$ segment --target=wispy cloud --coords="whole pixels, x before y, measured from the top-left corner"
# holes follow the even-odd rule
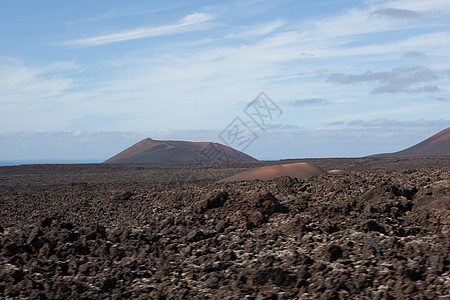
[[[277,19],[275,20],[267,23],[259,24],[255,26],[241,30],[238,32],[231,33],[225,36],[224,35],[224,39],[235,38],[248,38],[261,36],[269,34],[273,32],[277,29],[285,25],[287,23],[281,19]]]
[[[140,39],[158,36],[176,34],[205,29],[205,24],[214,19],[214,18],[211,14],[203,13],[195,13],[187,15],[178,22],[174,24],[155,27],[143,27],[111,34],[102,35],[88,38],[69,41],[62,44],[86,47],[95,46],[131,40]]]
[[[402,54],[403,59],[404,58],[417,58],[426,57],[426,54],[424,52],[418,51],[408,51]]]
[[[162,12],[168,11],[176,9],[180,9],[187,6],[185,5],[181,5],[171,4],[167,6],[163,6],[156,8],[154,7],[149,9],[146,6],[140,7],[127,6],[127,8],[115,9],[111,9],[102,13],[78,19],[66,21],[65,24],[69,25],[73,25],[83,23],[88,23],[101,21],[111,19],[117,19],[125,17],[133,16],[146,15],[153,17],[153,16]]]
[[[387,128],[396,128],[400,127],[411,128],[425,128],[429,127],[434,128],[445,128],[450,126],[450,120],[446,119],[432,120],[421,119],[408,121],[404,121],[382,118],[371,120],[356,120],[348,122],[347,125],[352,126],[364,127]]]
[[[62,92],[72,87],[74,82],[69,78],[65,78],[57,73],[63,71],[70,70],[77,67],[71,62],[54,63],[42,68],[35,68],[24,65],[21,61],[0,59],[0,95],[1,93],[0,103],[14,103],[12,102],[22,103],[32,99],[39,100],[47,97],[61,95]]]
[[[414,19],[421,18],[422,14],[418,12],[411,10],[407,9],[391,8],[379,8],[372,13],[372,15],[397,19]]]
[[[84,23],[93,22],[105,19],[110,18],[115,14],[114,10],[110,10],[108,11],[103,13],[99,15],[88,17],[76,20],[71,20],[66,22],[65,24],[68,25],[73,25],[81,23]]]
[[[429,12],[441,12],[450,9],[450,2],[446,0],[433,0],[421,1],[399,0],[395,0],[391,1],[387,1],[384,5],[384,7],[394,7],[400,9],[404,9],[409,10],[418,11],[422,13]]]
[[[293,106],[297,106],[316,105],[324,105],[329,104],[329,101],[325,99],[321,98],[306,98],[304,99],[299,99],[292,101],[291,100],[288,104]]]
[[[343,121],[335,121],[328,123],[328,125],[335,126],[339,125],[343,125],[346,123]]]
[[[343,84],[349,84],[361,82],[377,82],[383,84],[372,90],[373,94],[387,93],[414,92],[430,93],[440,91],[439,87],[435,85],[419,85],[423,83],[432,82],[444,78],[445,72],[429,69],[431,68],[420,66],[416,66],[414,67],[403,67],[395,68],[389,71],[374,72],[370,70],[362,74],[352,75],[348,75],[341,73],[334,73],[328,76],[328,82]]]
[[[434,99],[441,102],[445,102],[450,101],[450,98],[442,97],[431,97]]]

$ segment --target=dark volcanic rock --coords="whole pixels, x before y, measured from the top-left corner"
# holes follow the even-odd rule
[[[337,260],[341,258],[343,254],[343,251],[341,247],[337,245],[333,245],[328,248],[329,258],[329,260],[332,262]]]
[[[203,213],[211,209],[216,208],[222,207],[228,199],[229,197],[228,193],[223,191],[219,191],[217,192],[209,193],[204,200],[200,201],[196,206],[196,209],[197,213]]]
[[[296,283],[296,277],[285,270],[278,268],[269,268],[265,269],[261,269],[256,271],[250,275],[249,280],[251,285],[259,286],[267,284],[269,281],[278,286],[288,286],[292,285]]]
[[[236,172],[239,165],[204,168],[188,166],[130,166],[111,182],[99,182],[99,168],[92,177],[82,173],[93,166],[73,167],[74,182],[64,183],[45,167],[30,166],[28,175],[3,176],[0,186],[0,299],[32,298],[45,299],[153,298],[158,299],[400,299],[446,299],[450,293],[450,171],[448,167],[411,168],[396,170],[347,171],[340,174],[325,174],[301,180],[286,177],[270,181],[223,183],[205,180],[206,172],[220,178],[227,172]],[[181,177],[193,174],[194,179],[187,183],[158,183],[159,178],[170,172]],[[28,182],[37,171],[44,180],[47,172],[56,181]],[[153,174],[149,182],[136,180],[145,173]],[[76,179],[78,174],[84,174],[80,183]],[[348,160],[355,164],[360,161]]]
[[[280,204],[278,199],[271,193],[259,193],[252,197],[250,199],[250,204],[253,209],[255,209],[265,216],[270,216],[275,213],[279,212],[283,212],[284,213],[288,212],[288,208]]]

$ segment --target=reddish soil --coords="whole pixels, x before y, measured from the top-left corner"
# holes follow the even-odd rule
[[[316,159],[304,160],[327,170],[340,169],[343,173],[333,174],[326,173],[305,179],[287,177],[266,181],[216,183],[216,180],[256,167],[273,165],[281,162],[257,162],[218,164],[73,165],[0,167],[0,298],[49,298],[96,299],[101,298],[194,299],[296,299],[447,299],[450,292],[450,164],[448,157],[406,159]]]
[[[246,181],[257,180],[255,179],[264,180],[268,180],[275,179],[280,177],[287,176],[294,178],[300,179],[307,178],[325,173],[325,171],[311,164],[307,163],[293,163],[291,164],[284,164],[271,166],[267,166],[242,172],[237,174],[220,180],[219,182]]]

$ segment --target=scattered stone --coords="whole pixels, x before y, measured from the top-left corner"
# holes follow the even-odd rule
[[[229,197],[228,193],[224,191],[220,191],[216,192],[213,192],[208,194],[205,199],[199,202],[196,206],[196,212],[199,213],[203,213],[211,209],[216,208],[222,207],[228,199]]]
[[[115,197],[113,198],[116,200],[121,201],[125,201],[130,199],[133,195],[133,193],[129,191],[125,191],[127,192],[122,192],[116,193]]]
[[[341,247],[337,245],[333,245],[328,248],[329,258],[330,261],[333,262],[341,258],[343,254],[343,251]]]
[[[366,232],[370,232],[377,231],[375,232],[385,233],[385,229],[380,225],[379,224],[376,220],[370,220],[366,222],[363,225],[362,229]]]
[[[104,291],[108,291],[116,287],[117,282],[115,278],[106,278],[103,282],[101,289]]]
[[[196,242],[204,238],[205,238],[205,236],[201,230],[195,229],[191,231],[186,235],[186,237],[187,241],[192,242]]]

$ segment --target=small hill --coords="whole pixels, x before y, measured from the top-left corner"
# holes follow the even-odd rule
[[[104,163],[158,163],[181,162],[201,162],[224,161],[256,161],[256,159],[244,153],[227,146],[218,143],[200,142],[178,141],[160,141],[147,138],[128,148],[105,161]]]
[[[322,174],[327,172],[311,164],[307,163],[294,163],[292,164],[286,164],[270,166],[263,167],[247,171],[242,172],[237,174],[223,179],[218,182],[246,181],[249,181],[258,179],[263,180],[267,180],[274,179],[279,177],[288,176],[298,178],[306,178]]]
[[[369,156],[371,157],[403,157],[426,156],[441,156],[450,155],[450,127],[441,131],[427,139],[413,146],[398,152],[390,153],[386,153]]]

